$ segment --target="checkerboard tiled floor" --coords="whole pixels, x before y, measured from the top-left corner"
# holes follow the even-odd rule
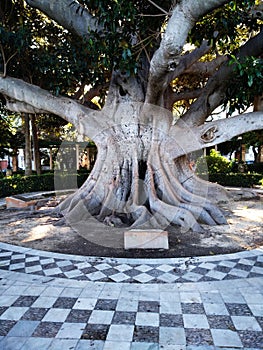
[[[139,260],[111,259],[100,259],[68,256],[36,251],[0,244],[0,350],[60,349],[95,350],[167,350],[258,349],[263,349],[263,251],[259,250],[226,256],[194,259]],[[180,274],[179,278],[168,280],[169,276],[177,277]],[[119,273],[119,278],[111,278]],[[63,269],[67,266],[74,267],[70,269]],[[139,274],[141,280],[135,279]],[[106,276],[99,278],[101,273]],[[132,274],[126,273],[133,270]]]

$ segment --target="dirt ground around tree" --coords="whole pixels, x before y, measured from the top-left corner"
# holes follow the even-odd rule
[[[72,228],[56,212],[56,205],[63,200],[63,196],[45,198],[43,205],[36,210],[23,210],[0,208],[0,241],[20,246],[43,250],[76,255],[107,257],[124,257],[143,258],[152,257],[156,258],[175,257],[187,257],[230,253],[257,248],[263,245],[263,191],[254,192],[241,190],[241,191],[232,192],[229,201],[222,208],[226,213],[228,224],[210,227],[204,225],[205,233],[200,234],[190,231],[184,232],[178,227],[170,226],[166,229],[169,234],[169,250],[144,250],[138,249],[124,250],[124,232],[129,228],[121,228],[109,227],[94,220],[80,223],[82,229],[76,231],[76,227]]]

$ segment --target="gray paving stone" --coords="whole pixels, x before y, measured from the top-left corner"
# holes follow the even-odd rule
[[[21,350],[21,349],[26,341],[29,339],[25,337],[6,337],[0,340],[0,349],[5,350]]]

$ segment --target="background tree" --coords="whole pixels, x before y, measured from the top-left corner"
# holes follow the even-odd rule
[[[253,0],[234,1],[224,0],[137,1],[133,2],[97,0],[80,2],[69,0],[27,0],[28,19],[16,31],[30,29],[25,41],[30,67],[36,63],[49,79],[26,80],[14,70],[21,68],[21,63],[12,61],[13,49],[8,55],[9,41],[2,43],[3,76],[0,80],[0,92],[6,97],[9,108],[29,113],[53,113],[72,123],[79,132],[92,138],[98,147],[98,158],[89,179],[75,194],[63,202],[62,209],[69,220],[84,220],[91,214],[102,221],[123,223],[133,226],[163,226],[172,223],[198,231],[202,231],[201,223],[212,225],[226,223],[224,216],[210,198],[214,200],[222,199],[223,190],[215,185],[206,183],[198,178],[189,167],[187,153],[215,145],[242,133],[262,128],[262,112],[250,113],[208,123],[212,112],[219,106],[233,104],[237,95],[245,106],[250,104],[249,94],[253,95],[255,86],[262,92],[260,64],[251,65],[263,52],[263,37],[260,6],[256,8]],[[182,101],[186,109],[178,120],[174,120],[171,112],[175,103]],[[98,95],[100,110],[94,107],[91,99]],[[240,92],[234,90],[235,78],[239,79]],[[24,2],[12,1],[15,11]],[[244,67],[250,68],[248,74],[243,75]],[[246,93],[243,99],[241,83]],[[184,84],[191,79],[195,84]],[[48,57],[43,68],[43,58]],[[52,27],[52,34],[45,30]],[[43,20],[43,12],[49,19]],[[186,47],[187,42],[195,46]],[[54,52],[53,61],[49,60]]]

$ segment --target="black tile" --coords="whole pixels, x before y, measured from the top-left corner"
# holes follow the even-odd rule
[[[243,346],[249,348],[258,348],[263,349],[263,336],[262,332],[250,331],[239,331],[238,333],[242,342]]]
[[[53,306],[53,308],[72,309],[71,308],[73,307],[77,300],[77,298],[63,297],[58,297],[56,301]]]
[[[17,307],[29,307],[39,298],[36,296],[21,296],[10,306]]]
[[[41,321],[44,317],[48,311],[50,309],[46,308],[29,308],[31,309],[27,310],[25,314],[23,315],[22,320],[28,320],[37,321]]]
[[[205,311],[203,305],[200,303],[181,303],[182,309],[182,313],[185,314],[201,314],[205,313]]]
[[[230,303],[226,303],[226,306],[230,314],[230,315],[235,316],[248,316],[252,315],[252,314],[249,308],[246,304]]]
[[[210,330],[202,329],[203,330],[189,329],[185,329],[186,339],[186,345],[213,345],[213,341],[212,336]]]
[[[25,262],[25,258],[13,258],[12,256],[11,264],[25,263],[23,262]]]
[[[218,265],[214,270],[214,271],[218,271],[224,273],[228,273],[230,272],[232,268],[226,266],[222,266]]]
[[[177,328],[180,327],[184,327],[183,320],[183,319],[182,315],[166,314],[160,314],[160,326],[165,327],[173,327]]]
[[[164,273],[165,272],[155,269],[148,271],[145,273],[149,275],[149,276],[157,278],[158,277],[162,276]]]
[[[94,273],[92,272],[97,272],[98,270],[91,266],[92,267],[88,267],[79,269],[82,273],[87,274]]]
[[[66,322],[71,323],[87,323],[90,316],[91,312],[90,310],[86,310],[74,309],[73,310],[72,309],[67,317]]]
[[[211,329],[224,329],[235,330],[235,327],[230,316],[220,315],[208,315],[207,317],[209,325]]]
[[[191,272],[196,273],[202,275],[204,275],[210,271],[209,269],[202,268],[197,266],[197,267],[191,270]]]
[[[84,330],[82,335],[81,338],[81,339],[98,340],[106,340],[106,339],[109,329],[110,326],[108,325],[89,324],[88,324]]]
[[[136,312],[118,311],[117,310],[114,314],[112,322],[112,324],[126,324],[133,325],[135,324],[136,316]]]
[[[257,322],[258,322],[261,327],[262,331],[263,329],[263,317],[256,317]]]
[[[77,269],[74,265],[68,265],[66,266],[61,266],[60,268],[62,272],[66,272],[74,270],[78,270]]]
[[[16,321],[4,320],[0,320],[0,336],[6,336],[8,333],[13,327],[16,323]]]
[[[240,263],[239,263],[235,266],[235,270],[236,269],[247,271],[249,271],[253,268],[252,267],[251,265],[247,265]]]
[[[35,261],[26,262],[26,267],[28,267],[40,265],[39,260]]]
[[[117,308],[116,307],[118,300],[106,299],[98,299],[96,304],[94,308],[96,310],[106,310],[113,311]]]
[[[51,263],[45,264],[42,263],[41,265],[42,265],[44,270],[49,269],[58,268],[58,267],[55,263]]]
[[[41,322],[35,330],[33,334],[32,333],[32,337],[39,337],[50,338],[54,338],[57,334],[63,324],[64,323],[56,322]]]
[[[0,315],[2,315],[8,308],[9,307],[0,307]]]
[[[140,275],[142,272],[138,270],[132,269],[124,272],[125,274],[126,275],[133,278],[134,277]]]
[[[141,312],[149,312],[158,313],[159,311],[160,306],[159,302],[155,301],[139,301],[138,306],[138,311]]]
[[[158,327],[142,326],[135,326],[133,337],[133,341],[136,342],[141,342],[158,343],[159,341],[159,329]]]

